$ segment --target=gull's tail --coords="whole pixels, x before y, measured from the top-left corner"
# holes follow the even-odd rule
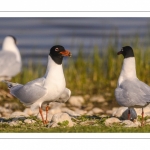
[[[8,82],[10,81],[3,80],[2,82],[6,83],[8,87],[8,89],[9,89],[17,85],[18,85],[18,83]]]

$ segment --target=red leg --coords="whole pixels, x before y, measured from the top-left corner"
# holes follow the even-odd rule
[[[45,124],[44,117],[43,116],[41,107],[39,107],[39,112],[41,116],[43,123],[44,124]]]
[[[46,118],[45,122],[47,125],[48,121],[47,119],[48,115],[48,112],[50,108],[48,104],[47,103],[46,110]]]
[[[128,120],[130,120],[130,116],[131,116],[130,112],[130,108],[128,108]]]
[[[143,122],[144,114],[143,107],[142,110],[142,119],[141,126],[143,126]]]

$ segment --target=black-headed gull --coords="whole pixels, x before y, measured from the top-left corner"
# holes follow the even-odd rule
[[[63,71],[62,65],[63,57],[66,56],[71,56],[71,53],[67,50],[65,50],[63,46],[58,45],[54,45],[50,50],[50,52],[48,56],[48,60],[47,69],[45,75],[42,77],[29,82],[24,85],[16,83],[5,81],[7,84],[11,94],[17,98],[26,106],[30,106],[31,108],[32,109],[39,108],[39,112],[41,115],[43,123],[46,124],[47,122],[47,115],[49,108],[49,107],[47,104],[46,110],[46,120],[44,120],[42,112],[41,106],[43,102],[48,104],[50,102],[65,102],[70,98],[71,92],[67,87],[66,89],[66,83]]]
[[[121,54],[124,56],[124,59],[120,75],[118,80],[118,84],[116,89],[115,90],[115,96],[117,101],[119,105],[124,106],[129,108],[128,115],[128,119],[130,119],[130,108],[133,107],[142,108],[142,126],[143,124],[143,119],[144,113],[143,108],[149,104],[150,102],[150,86],[149,86],[143,82],[138,79],[136,73],[136,67],[134,54],[133,50],[130,46],[126,46],[122,48],[120,52],[117,53],[118,55]]]
[[[18,74],[21,70],[22,65],[21,56],[19,50],[16,45],[16,38],[13,36],[6,36],[4,40],[2,46],[2,50],[0,52],[0,81],[5,80],[9,80],[14,76]]]

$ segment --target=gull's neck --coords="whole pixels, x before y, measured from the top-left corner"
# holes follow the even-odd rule
[[[2,46],[2,50],[4,51],[8,51],[13,52],[16,56],[18,62],[21,62],[21,56],[19,50],[15,44],[13,43],[4,42],[4,44]]]
[[[118,83],[118,87],[121,83],[121,82],[127,79],[130,79],[137,78],[136,74],[136,70],[135,57],[128,57],[130,58],[125,58],[123,62],[122,68],[119,78]]]
[[[60,64],[55,63],[51,57],[51,56],[48,55],[48,62],[46,72],[44,76],[45,78],[45,87],[49,86],[49,83],[52,82],[63,82],[61,81],[65,82],[64,74],[63,71],[62,64],[58,65]]]

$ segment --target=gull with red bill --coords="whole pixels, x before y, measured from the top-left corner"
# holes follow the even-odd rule
[[[118,55],[121,54],[124,56],[124,59],[120,75],[118,80],[118,84],[116,89],[115,90],[115,96],[117,101],[119,105],[126,107],[128,107],[128,118],[129,120],[131,115],[130,112],[130,108],[134,108],[132,107],[138,108],[142,108],[142,121],[141,125],[143,125],[143,121],[144,113],[143,108],[149,104],[150,102],[150,86],[149,86],[143,82],[138,79],[136,73],[136,67],[134,54],[133,49],[129,46],[125,46],[117,53]]]
[[[31,107],[31,110],[38,108],[41,115],[42,120],[44,124],[48,124],[47,115],[48,117],[49,103],[51,102],[55,102],[64,103],[70,98],[71,92],[67,87],[66,89],[66,83],[63,71],[62,65],[63,57],[67,56],[71,57],[71,53],[67,50],[65,50],[63,46],[59,45],[54,45],[50,50],[50,52],[48,56],[48,60],[47,69],[45,75],[42,77],[29,82],[24,85],[21,84],[4,81],[7,85],[9,89],[11,94],[17,98],[26,106]],[[43,103],[47,103],[46,110],[46,119],[44,119],[41,106]]]

